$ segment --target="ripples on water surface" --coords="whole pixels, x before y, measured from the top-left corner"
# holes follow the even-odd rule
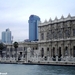
[[[50,66],[46,65],[26,65],[12,64],[0,64],[0,72],[2,73],[6,73],[7,71],[7,75],[75,75],[75,67],[69,66],[52,66],[48,65]]]

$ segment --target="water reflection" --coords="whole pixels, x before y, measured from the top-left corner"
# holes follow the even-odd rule
[[[41,65],[26,65],[12,64],[0,64],[0,72],[7,72],[8,74],[6,75],[75,75],[75,67],[69,66],[55,66]]]

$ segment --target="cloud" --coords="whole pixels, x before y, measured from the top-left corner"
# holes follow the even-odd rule
[[[62,0],[0,0],[0,34],[3,30],[4,32],[6,28],[9,28],[11,30],[14,37],[14,40],[22,40],[27,39],[29,35],[28,32],[29,24],[28,26],[28,21],[29,17],[31,14],[38,15],[41,19],[42,23],[45,19],[49,20],[49,18],[52,18],[53,19],[57,16],[59,19],[63,14],[66,18],[69,13],[72,15],[75,15],[75,1],[73,0],[64,0],[66,1]],[[1,38],[1,34],[0,36]],[[19,33],[21,34],[18,34]]]

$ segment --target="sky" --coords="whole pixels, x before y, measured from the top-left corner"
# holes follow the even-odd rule
[[[13,39],[13,41],[22,41],[29,38],[29,23],[28,25],[29,16],[33,14],[39,16],[42,22],[44,22],[44,20],[48,20],[47,21],[51,18],[53,21],[56,16],[57,16],[58,19],[60,19],[62,15],[66,18],[68,15],[69,14],[71,14],[71,16],[75,16],[75,0],[0,0],[0,38],[1,40],[1,35],[2,31],[5,31],[8,27],[12,33]]]

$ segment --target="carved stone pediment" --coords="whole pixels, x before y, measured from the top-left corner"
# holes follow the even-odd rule
[[[49,26],[46,26],[45,30],[48,31],[50,30]]]
[[[45,31],[45,27],[43,27],[42,26],[41,31]]]
[[[54,29],[57,29],[57,24],[54,24]]]
[[[61,19],[64,19],[64,16],[62,14]]]
[[[52,31],[54,29],[54,25],[52,25],[51,27]]]
[[[50,17],[49,22],[52,22],[52,19]]]
[[[67,28],[67,22],[65,22],[63,26],[65,28]]]
[[[75,25],[75,21],[72,21],[72,24]]]
[[[47,20],[45,19],[44,23],[47,23]]]
[[[71,15],[69,13],[67,18],[71,18]]]
[[[59,23],[57,26],[58,29],[61,28],[61,24]]]
[[[58,20],[57,16],[56,18],[55,16],[54,22],[57,22]]]

